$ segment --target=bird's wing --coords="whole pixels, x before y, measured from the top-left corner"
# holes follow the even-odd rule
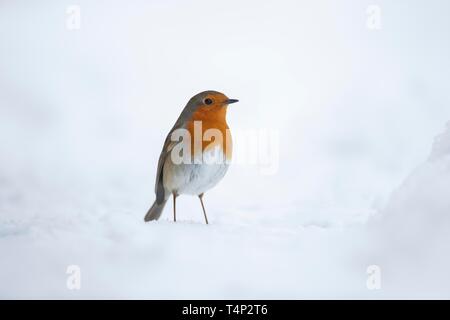
[[[165,189],[163,183],[163,170],[164,164],[168,155],[170,154],[170,152],[177,143],[176,141],[171,141],[171,137],[172,131],[171,131],[166,138],[163,149],[160,155],[158,163],[156,178],[155,189],[156,197],[156,201],[158,204],[162,203],[165,199]]]
[[[183,124],[186,118],[184,111],[178,119],[175,124],[170,131],[166,138],[158,163],[155,186],[156,200],[158,204],[163,202],[165,199],[165,189],[163,183],[163,168],[167,157],[175,146],[180,142],[178,141],[172,141],[171,138],[173,132],[178,129],[183,128]]]
[[[158,164],[157,170],[156,181],[155,186],[156,200],[158,204],[162,203],[165,199],[165,189],[163,183],[163,170],[164,164],[168,155],[172,152],[170,151],[180,142],[171,140],[172,133],[176,130],[184,127],[184,124],[191,116],[192,111],[186,107],[181,114],[167,136],[159,159]]]

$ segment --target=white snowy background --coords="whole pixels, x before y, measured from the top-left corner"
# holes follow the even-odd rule
[[[450,298],[450,125],[445,126],[450,117],[450,4],[447,0],[237,1],[50,1],[0,0],[0,298],[364,298]],[[154,199],[153,189],[157,159],[166,135],[190,96],[207,89],[219,90],[241,101],[229,108],[228,122],[232,130],[276,130],[280,136],[278,169],[274,175],[264,175],[256,165],[234,164],[223,181],[204,197],[211,224],[206,227],[197,198],[179,197],[179,223],[172,223],[170,203],[160,221],[145,224],[142,218]],[[68,290],[66,269],[70,264],[81,267],[81,290]],[[81,30],[66,29],[67,6],[81,6]],[[366,26],[368,5],[381,7],[381,30],[373,30]],[[381,269],[381,289],[369,291],[367,268],[375,264]]]

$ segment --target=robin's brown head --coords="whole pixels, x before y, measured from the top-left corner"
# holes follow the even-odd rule
[[[225,108],[230,104],[238,102],[238,99],[230,99],[224,94],[220,92],[214,91],[204,91],[192,97],[188,103],[187,107],[192,108],[191,111],[195,111],[199,109],[207,110],[211,110],[211,111],[215,110],[219,111],[220,109]]]

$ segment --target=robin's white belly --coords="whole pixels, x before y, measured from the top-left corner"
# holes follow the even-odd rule
[[[214,187],[224,176],[228,168],[223,152],[221,152],[221,148],[218,149],[214,148],[213,150],[203,153],[203,163],[197,164],[196,163],[188,164],[183,163],[179,164],[174,164],[172,161],[170,155],[166,160],[163,170],[163,183],[168,194],[175,192],[178,194],[182,194],[199,195]]]

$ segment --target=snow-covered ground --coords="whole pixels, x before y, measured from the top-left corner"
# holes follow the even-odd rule
[[[405,296],[417,298],[421,297],[450,298],[450,280],[447,273],[450,268],[450,197],[450,121],[445,132],[438,136],[434,142],[431,154],[428,160],[416,168],[393,194],[374,227],[372,231],[375,236],[380,264],[384,266],[389,273],[390,281],[396,285],[395,291],[400,292]]]
[[[37,3],[10,0],[0,2],[0,298],[450,298],[449,260],[450,238],[450,126],[434,140],[450,117],[450,49],[448,1],[377,1],[382,13],[382,30],[371,30],[366,27],[368,1],[281,1],[277,2],[137,1],[132,7],[124,1],[78,1],[82,16],[81,30],[66,30],[66,8],[74,2],[44,1]],[[267,176],[255,164],[233,164],[224,180],[204,197],[211,225],[204,225],[201,208],[197,198],[179,197],[177,224],[171,222],[171,203],[160,221],[145,224],[142,218],[154,199],[154,174],[163,139],[189,97],[206,89],[220,90],[241,102],[229,109],[229,124],[234,132],[249,130],[274,130],[279,136],[276,171]],[[76,264],[81,270],[81,290],[68,290],[67,267]],[[379,269],[380,290],[369,290],[367,283],[373,277],[371,265]]]

